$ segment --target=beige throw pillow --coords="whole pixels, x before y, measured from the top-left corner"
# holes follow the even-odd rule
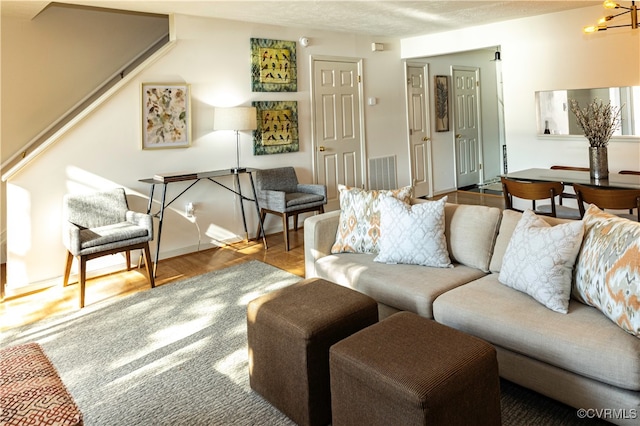
[[[581,245],[584,232],[584,227],[582,221],[573,221],[568,223],[552,226],[540,218],[532,210],[526,210],[523,214],[514,231],[505,253],[499,279],[501,283],[527,294],[553,311],[567,313],[571,293],[572,271]]]

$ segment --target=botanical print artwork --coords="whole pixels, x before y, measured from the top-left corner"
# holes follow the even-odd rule
[[[251,38],[251,79],[252,91],[257,92],[297,92],[296,42],[291,41],[275,40],[269,39]]]
[[[254,155],[260,155],[293,152],[297,152],[299,149],[297,118],[297,101],[264,101],[260,102],[256,101],[251,104],[257,108],[257,128],[254,134]]]
[[[190,143],[190,120],[189,97],[189,86],[185,84],[143,84],[142,90],[143,100],[143,149],[188,147]]]

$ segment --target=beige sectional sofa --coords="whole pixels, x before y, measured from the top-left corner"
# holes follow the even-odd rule
[[[528,295],[501,284],[498,279],[504,253],[522,213],[481,206],[447,204],[445,208],[445,234],[453,268],[435,268],[423,266],[373,262],[375,254],[331,253],[340,219],[340,211],[334,211],[308,218],[304,225],[306,277],[320,277],[354,289],[373,297],[378,302],[381,319],[397,311],[410,311],[481,338],[493,344],[498,352],[500,376],[579,409],[584,409],[589,417],[597,416],[617,424],[638,424],[640,417],[640,338],[626,332],[595,308],[571,298],[567,315],[552,311]],[[567,220],[544,218],[554,226]]]

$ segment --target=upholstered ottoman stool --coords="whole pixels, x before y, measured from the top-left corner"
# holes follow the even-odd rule
[[[375,300],[354,290],[320,279],[307,279],[249,302],[247,316],[250,387],[299,425],[327,425],[331,420],[329,373],[329,349],[331,345],[361,329],[377,322],[378,318],[377,304]]]
[[[43,425],[70,426],[83,424],[83,416],[62,382],[55,368],[37,343],[31,343],[0,349],[0,425]]]
[[[479,339],[412,313],[400,312],[335,344],[330,351],[332,426],[355,425],[501,425],[501,418],[499,379],[496,352],[491,345]]]

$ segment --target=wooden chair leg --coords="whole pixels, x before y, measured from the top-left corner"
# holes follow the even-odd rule
[[[79,256],[80,270],[80,308],[83,308],[85,304],[85,295],[86,275],[86,266],[87,260],[85,256]]]
[[[147,243],[144,248],[145,265],[151,286],[151,288],[155,288],[155,281],[153,271],[153,267],[150,253],[149,244]]]
[[[288,215],[285,213],[282,214],[283,228],[283,232],[285,248],[286,251],[289,251],[289,246],[288,225]]]
[[[64,276],[63,281],[63,285],[65,288],[68,284],[68,282],[70,275],[71,268],[73,260],[73,256],[71,252],[67,252],[67,259],[66,263]]]

